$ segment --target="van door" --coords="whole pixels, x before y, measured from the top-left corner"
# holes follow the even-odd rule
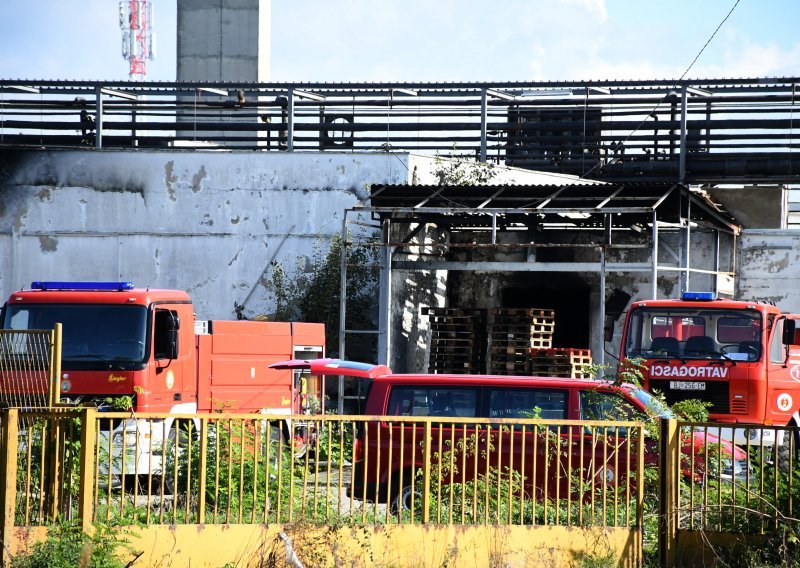
[[[555,498],[566,497],[569,471],[569,455],[564,449],[572,434],[568,425],[552,424],[520,426],[516,425],[503,427],[491,440],[491,471],[502,491],[522,500],[532,497],[539,499],[545,495]],[[524,419],[536,419],[564,421],[568,418],[569,389],[539,387],[535,388],[518,388],[498,387],[487,389],[487,410],[489,418]]]
[[[596,499],[602,502],[603,511],[612,506],[616,512],[621,498],[628,503],[630,495],[629,473],[636,470],[636,447],[630,443],[632,429],[623,425],[601,424],[583,427],[582,444],[574,449],[573,453],[580,452],[578,459],[580,475],[577,491],[584,498],[588,497],[594,505]],[[580,418],[585,421],[621,422],[645,421],[648,419],[632,403],[617,393],[592,389],[579,390]]]
[[[379,463],[378,469],[367,466],[367,470],[383,471],[381,482],[390,498],[405,510],[415,507],[414,500],[420,497],[411,490],[417,480],[416,472],[428,461],[431,465],[431,490],[441,502],[448,502],[459,489],[453,486],[472,479],[476,470],[477,441],[479,436],[475,424],[467,420],[478,415],[481,387],[468,386],[391,384],[386,412],[387,420],[367,444],[367,451],[372,450],[372,459],[365,451],[365,460]],[[424,455],[425,425],[429,420],[431,424],[430,455]],[[421,417],[418,422],[391,422],[392,416]]]

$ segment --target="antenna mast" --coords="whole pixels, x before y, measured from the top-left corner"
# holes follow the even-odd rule
[[[153,60],[155,56],[155,36],[153,29],[152,0],[120,0],[119,5],[120,26],[122,33],[122,55],[130,64],[129,76],[132,81],[143,81],[146,74],[146,60]]]

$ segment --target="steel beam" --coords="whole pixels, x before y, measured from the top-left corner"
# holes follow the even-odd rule
[[[600,272],[604,269],[600,262],[522,262],[481,261],[477,262],[425,261],[392,261],[392,269],[403,270],[443,270],[473,272]],[[605,272],[652,272],[652,263],[609,263],[605,265]]]

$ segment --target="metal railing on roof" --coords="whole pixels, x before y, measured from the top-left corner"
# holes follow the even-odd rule
[[[285,151],[405,152],[455,153],[514,166],[581,175],[599,179],[701,183],[721,181],[797,182],[797,168],[792,155],[799,145],[794,136],[797,78],[753,78],[739,79],[466,83],[191,83],[0,80],[0,146],[60,148],[153,148]]]

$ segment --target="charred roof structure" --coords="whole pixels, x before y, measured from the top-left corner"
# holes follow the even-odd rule
[[[376,334],[380,361],[393,363],[393,349],[398,349],[398,323],[417,314],[399,314],[411,284],[414,298],[408,305],[455,305],[458,301],[449,289],[459,273],[492,273],[502,293],[504,287],[512,288],[513,274],[526,273],[551,280],[578,273],[594,281],[598,293],[596,309],[600,317],[585,319],[598,331],[590,335],[602,338],[606,315],[623,309],[606,309],[606,277],[611,274],[639,274],[649,281],[651,297],[658,297],[657,283],[667,278],[684,290],[694,285],[732,295],[737,238],[742,226],[706,194],[681,184],[624,184],[601,183],[588,185],[532,186],[456,186],[372,185],[370,203],[346,211],[343,226],[345,247],[365,245],[358,239],[359,230],[368,218],[381,238],[368,242],[378,253],[381,274],[379,324]],[[346,338],[369,331],[341,328],[341,354],[346,354]],[[692,251],[704,249],[702,265],[692,258]],[[347,254],[342,256],[346,287]],[[344,303],[342,323],[348,321]]]
[[[776,78],[503,82],[329,83],[40,81],[0,79],[0,147],[44,147],[244,149],[297,152],[435,152],[460,155],[534,170],[572,174],[591,179],[619,182],[742,183],[797,183],[800,170],[792,156],[800,143],[795,135],[798,78]],[[93,117],[97,132],[88,143],[78,134],[81,109]],[[75,106],[76,97],[85,100],[85,108]]]

